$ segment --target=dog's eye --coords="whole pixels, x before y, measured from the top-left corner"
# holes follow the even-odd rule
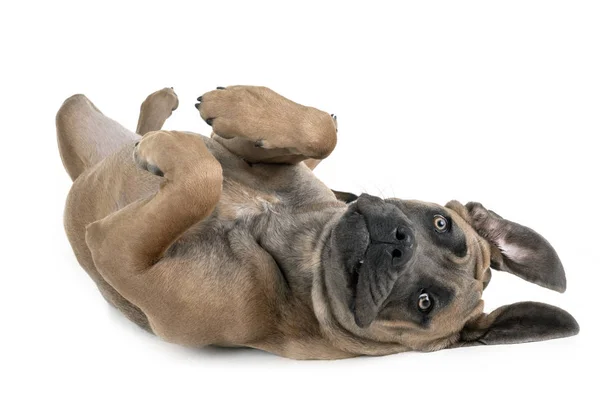
[[[435,215],[433,221],[434,225],[434,229],[439,233],[443,233],[447,231],[449,227],[449,225],[448,221],[444,216],[440,215]]]
[[[427,292],[423,292],[419,295],[418,302],[418,307],[420,311],[424,313],[428,313],[432,308],[433,306],[433,302],[428,293]]]

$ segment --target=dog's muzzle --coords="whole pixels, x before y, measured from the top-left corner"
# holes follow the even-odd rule
[[[356,205],[356,211],[364,217],[370,237],[369,249],[368,253],[377,255],[380,262],[384,265],[390,264],[393,269],[402,269],[411,260],[417,245],[415,239],[415,234],[410,222],[406,215],[396,206],[385,202],[380,198],[366,194],[362,194],[358,199]]]

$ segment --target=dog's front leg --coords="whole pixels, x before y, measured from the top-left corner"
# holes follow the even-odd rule
[[[151,131],[156,131],[161,129],[167,119],[171,116],[172,112],[178,108],[178,97],[172,88],[164,88],[149,95],[144,101],[141,106],[137,125],[136,134],[143,135]]]
[[[171,269],[165,269],[160,262],[164,253],[174,241],[190,227],[210,215],[220,198],[222,186],[222,168],[206,147],[202,139],[187,133],[158,131],[146,134],[135,148],[134,157],[138,166],[164,178],[159,191],[150,197],[139,200],[106,217],[87,226],[86,231],[86,242],[91,252],[94,263],[105,280],[127,299],[144,311],[152,326],[172,320],[174,313],[169,303],[175,303],[183,298],[180,294],[190,294],[198,284],[189,278],[190,272],[175,272]]]

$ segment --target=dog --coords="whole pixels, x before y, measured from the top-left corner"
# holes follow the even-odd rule
[[[65,207],[64,227],[78,261],[94,281],[106,300],[139,326],[168,341],[189,346],[247,346],[294,359],[336,359],[364,355],[385,355],[408,351],[432,351],[452,347],[529,342],[570,336],[579,333],[577,321],[563,309],[542,303],[524,302],[501,307],[488,314],[483,312],[482,292],[491,279],[491,269],[506,271],[544,287],[563,293],[566,288],[565,272],[555,249],[540,235],[529,228],[502,218],[479,203],[450,202],[444,206],[418,201],[334,192],[313,175],[312,170],[336,148],[337,118],[318,109],[297,104],[262,86],[219,87],[198,97],[197,110],[213,131],[211,138],[188,132],[160,130],[180,101],[171,87],[150,94],[142,104],[136,134],[105,116],[82,94],[65,100],[55,119],[61,159],[73,182]]]

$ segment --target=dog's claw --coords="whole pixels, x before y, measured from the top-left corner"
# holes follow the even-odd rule
[[[227,88],[219,86],[215,88],[218,90],[224,90]]]
[[[202,100],[202,96],[199,96],[197,99],[197,101],[201,102]]]
[[[206,119],[205,122],[210,126],[212,126],[213,120],[212,118],[208,118],[210,119]]]
[[[201,104],[200,103],[196,103],[195,106],[198,110],[199,109]]]

